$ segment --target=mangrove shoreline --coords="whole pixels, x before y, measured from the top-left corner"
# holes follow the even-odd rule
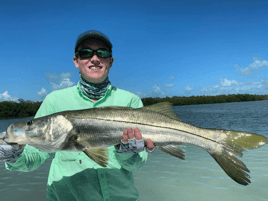
[[[154,98],[148,97],[150,98],[142,98],[142,101],[145,107],[146,106],[161,102],[169,102],[173,104],[173,106],[187,105],[208,104],[220,103],[237,102],[253,101],[268,100],[268,95],[261,95],[241,94],[231,94],[227,95],[207,96],[192,96],[188,97],[182,96],[183,97],[177,96],[161,98],[159,97]],[[5,119],[22,118],[34,116],[38,110],[42,102],[35,102],[27,100],[26,101],[22,99],[18,99],[18,102],[10,101],[6,101],[0,102],[0,119]]]

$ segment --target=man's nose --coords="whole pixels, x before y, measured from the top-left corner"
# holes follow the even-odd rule
[[[91,59],[91,62],[99,62],[100,60],[95,51]]]
[[[100,59],[99,58],[97,55],[97,52],[94,52],[92,58]]]

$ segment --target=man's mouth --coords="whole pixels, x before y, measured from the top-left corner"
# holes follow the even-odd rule
[[[93,66],[88,67],[91,69],[102,69],[102,67],[98,66],[97,67]]]

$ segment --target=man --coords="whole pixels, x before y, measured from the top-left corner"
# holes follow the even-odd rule
[[[107,168],[103,168],[89,158],[82,152],[74,152],[66,151],[56,152],[50,168],[47,190],[47,197],[48,201],[53,201],[57,200],[64,201],[74,200],[85,201],[95,200],[126,201],[138,200],[138,193],[134,185],[134,183],[132,171],[141,169],[147,159],[148,154],[144,150],[144,145],[148,152],[153,151],[154,147],[153,142],[148,138],[144,144],[141,133],[138,128],[127,128],[123,133],[122,138],[122,142],[119,147],[108,147],[109,153],[109,160]],[[46,96],[35,117],[36,118],[67,110],[76,110],[107,106],[124,106],[136,108],[143,107],[141,99],[132,93],[122,90],[112,86],[108,78],[109,72],[114,60],[112,56],[112,45],[109,39],[104,35],[97,31],[89,31],[80,35],[77,40],[75,47],[75,55],[73,58],[74,66],[79,69],[80,79],[77,85],[66,89],[55,91]],[[42,152],[33,147],[26,145],[22,153],[20,148],[15,156],[16,160],[10,161],[6,160],[6,168],[11,171],[31,171],[40,167],[45,160],[49,158],[51,154]]]

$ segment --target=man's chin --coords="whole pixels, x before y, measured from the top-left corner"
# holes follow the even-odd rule
[[[103,82],[107,77],[106,75],[105,77],[97,78],[92,78],[86,77],[86,80],[90,83],[99,84]]]

